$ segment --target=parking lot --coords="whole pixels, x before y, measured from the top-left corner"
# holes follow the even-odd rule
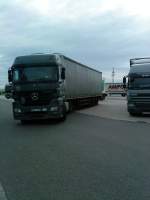
[[[149,155],[150,147],[150,136],[149,132],[150,128],[150,123],[137,123],[130,121],[145,122],[150,122],[149,117],[138,117],[134,118],[129,116],[126,110],[126,102],[125,98],[119,97],[108,97],[105,101],[101,101],[98,106],[93,107],[74,112],[68,115],[67,120],[63,123],[52,121],[44,123],[40,122],[22,126],[19,122],[13,121],[11,101],[7,100],[2,96],[0,99],[0,109],[1,113],[0,118],[0,156],[1,160],[0,165],[0,200],[34,200],[46,200],[50,199],[57,200],[61,199],[64,200],[101,200],[99,199],[108,200],[150,200],[149,183],[150,171],[149,167],[150,163]]]
[[[118,95],[119,96],[115,95],[117,96],[108,96],[104,101],[100,101],[98,106],[93,107],[78,111],[81,113],[87,114],[90,115],[99,116],[99,117],[112,119],[119,120],[131,121],[138,122],[145,122],[150,123],[150,115],[146,114],[141,116],[135,116],[137,117],[130,116],[128,112],[127,111],[127,104],[126,97],[122,97]]]

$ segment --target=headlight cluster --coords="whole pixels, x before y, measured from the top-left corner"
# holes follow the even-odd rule
[[[134,97],[138,96],[137,95],[136,93],[130,93],[129,96]]]
[[[15,108],[14,111],[16,113],[21,113],[22,112],[20,108]]]
[[[54,112],[52,111],[58,111],[58,106],[54,106],[50,108],[50,111]]]
[[[63,103],[63,99],[64,98],[60,97],[57,99],[58,103]]]
[[[130,107],[134,107],[136,105],[133,103],[129,103],[128,106]]]

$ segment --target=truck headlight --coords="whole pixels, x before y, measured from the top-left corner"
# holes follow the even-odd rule
[[[130,94],[129,95],[129,96],[134,97],[138,96],[137,95],[136,93],[132,93]]]
[[[47,108],[42,108],[42,111],[45,112],[47,111]]]
[[[133,103],[129,103],[128,106],[130,107],[134,107],[136,105]]]
[[[63,103],[63,99],[64,98],[61,97],[57,98],[58,103]]]
[[[14,111],[16,113],[21,113],[22,112],[20,108],[15,108]]]
[[[51,106],[50,111],[58,111],[58,107],[56,106],[52,107]]]

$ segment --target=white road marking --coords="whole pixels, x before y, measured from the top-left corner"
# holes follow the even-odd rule
[[[3,187],[1,183],[0,184],[0,200],[7,200],[5,192]]]

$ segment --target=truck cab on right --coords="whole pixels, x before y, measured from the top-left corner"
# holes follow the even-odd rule
[[[143,113],[144,112],[150,112],[150,58],[136,58],[130,60],[130,70],[128,76],[128,84],[127,101],[127,105],[128,111],[130,114],[131,115],[138,115]]]

